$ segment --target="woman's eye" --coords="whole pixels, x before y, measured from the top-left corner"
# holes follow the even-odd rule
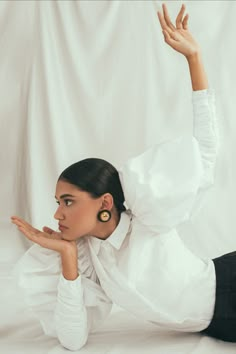
[[[57,201],[55,202],[59,205],[60,204],[59,201]]]
[[[72,201],[68,199],[65,199],[64,201],[66,205],[66,206],[70,206],[72,203]]]

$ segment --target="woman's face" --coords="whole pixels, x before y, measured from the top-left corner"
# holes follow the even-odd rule
[[[63,235],[63,239],[68,240],[75,240],[83,236],[88,235],[93,235],[98,224],[97,215],[102,206],[102,197],[96,199],[92,198],[88,192],[83,191],[79,189],[75,186],[62,180],[58,180],[56,187],[56,192],[55,196],[59,205],[54,216],[59,222],[59,228]]]

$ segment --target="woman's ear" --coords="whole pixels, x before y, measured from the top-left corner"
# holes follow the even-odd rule
[[[103,195],[102,198],[103,198],[102,203],[101,210],[104,209],[111,210],[114,204],[113,197],[110,193],[107,193]]]

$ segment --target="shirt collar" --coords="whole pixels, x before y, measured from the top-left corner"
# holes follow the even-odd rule
[[[89,238],[89,242],[91,243],[94,250],[97,255],[98,253],[102,242],[108,242],[114,247],[118,250],[119,250],[129,230],[130,225],[131,221],[131,213],[128,209],[128,211],[122,212],[121,215],[120,220],[117,226],[113,232],[108,238],[104,240],[94,237],[90,236]]]

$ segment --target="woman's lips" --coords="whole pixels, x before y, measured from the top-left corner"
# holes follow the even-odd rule
[[[65,230],[69,228],[62,225],[59,225],[59,229],[60,231],[64,231]]]

